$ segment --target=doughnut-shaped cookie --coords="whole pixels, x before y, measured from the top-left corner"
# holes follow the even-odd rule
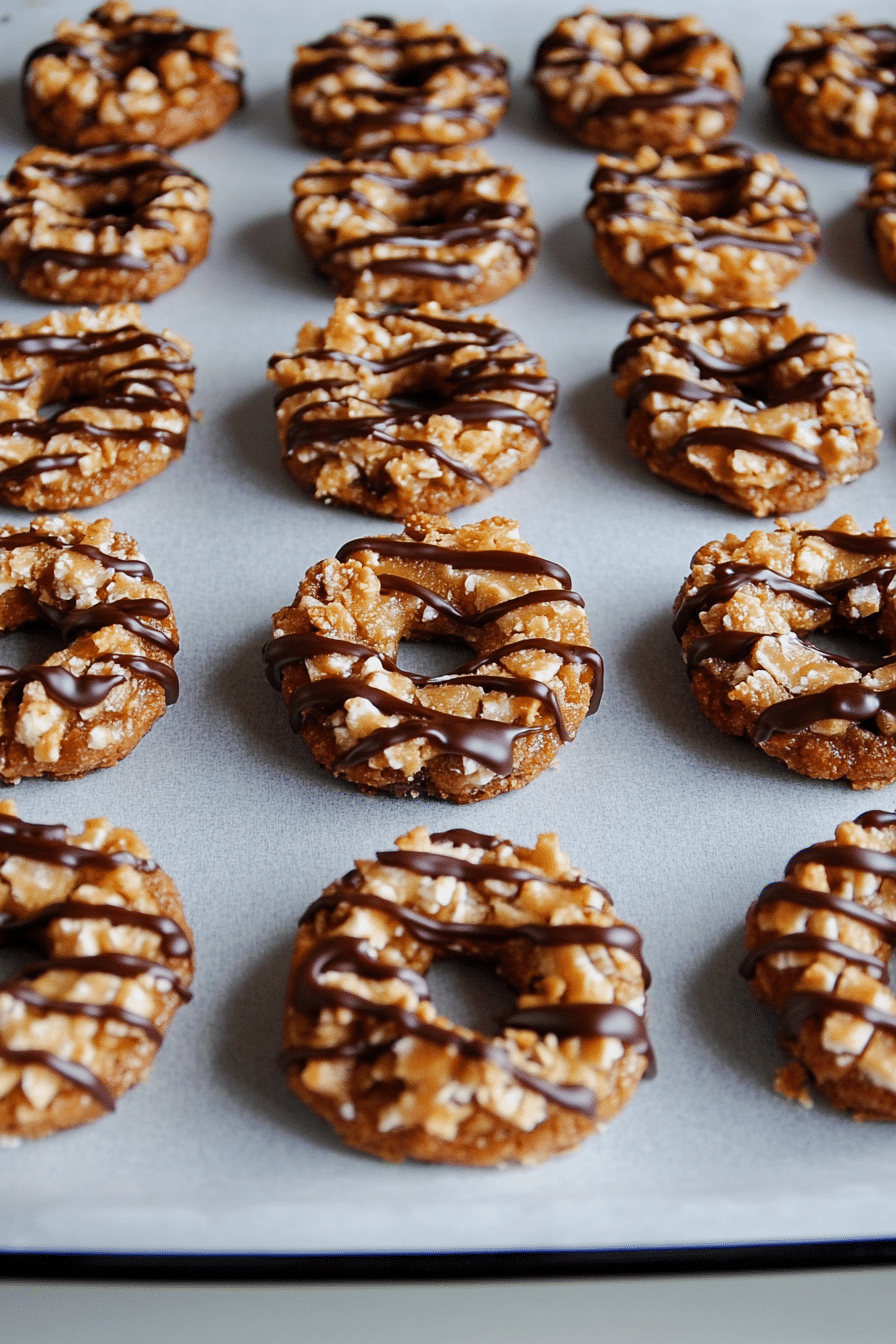
[[[441,26],[425,21],[397,21],[377,15],[347,21],[339,30],[312,44],[298,47],[291,77],[290,108],[300,137],[311,146],[358,151],[376,149],[396,143],[438,146],[468,143],[491,135],[504,115],[509,99],[506,59],[496,50],[468,37],[451,24]]]
[[[145,1080],[175,1011],[191,997],[188,989],[193,973],[192,939],[176,887],[132,831],[112,827],[106,818],[87,820],[80,835],[61,825],[39,825],[19,820],[12,802],[0,802],[0,946],[38,947],[43,955],[0,984],[0,1133],[5,1139],[38,1138],[95,1120],[110,1111],[125,1091]]]
[[[190,417],[187,399],[193,388],[192,346],[167,330],[159,335],[147,330],[136,304],[65,313],[57,311],[25,326],[0,323],[0,500],[34,510],[80,508],[102,503],[155,476],[183,453]],[[43,409],[58,406],[44,417]]]
[[[617,918],[608,893],[571,866],[554,834],[541,834],[533,850],[461,829],[433,835],[421,826],[332,884],[302,916],[289,979],[282,1060],[291,1089],[335,1128],[348,1145],[392,1161],[417,1160],[484,1166],[510,1161],[532,1164],[576,1146],[625,1106],[652,1060],[645,1024],[647,975],[637,931]],[[435,960],[472,957],[492,966],[516,997],[515,1008],[494,1037],[452,1023],[432,1005],[425,975]]]
[[[304,489],[327,502],[336,501],[381,516],[407,517],[416,512],[441,513],[481,499],[534,462],[545,442],[558,386],[539,357],[493,318],[461,319],[445,313],[437,304],[396,312],[368,312],[355,300],[341,299],[325,329],[308,322],[299,333],[294,355],[273,355],[268,376],[278,385],[277,416],[284,466]]]
[[[586,214],[595,231],[595,249],[607,273],[627,298],[648,303],[661,294],[721,305],[770,304],[779,291],[815,260],[820,227],[802,186],[772,153],[757,153],[742,145],[726,144],[703,153],[667,158],[644,146],[631,159],[600,154]]]
[[[847,779],[855,789],[878,789],[896,780],[896,536],[887,519],[877,524],[872,532],[861,532],[848,514],[825,528],[779,521],[775,533],[754,532],[743,541],[730,534],[722,541],[708,543],[695,554],[690,575],[676,599],[674,629],[682,644],[694,695],[703,712],[722,731],[744,737],[795,771],[813,778]],[[845,630],[876,642],[881,655],[861,657],[827,651],[813,643],[813,634]]]
[[[876,464],[881,431],[875,420],[869,370],[857,357],[852,337],[818,332],[812,324],[796,322],[786,306],[771,308],[712,309],[659,298],[654,312],[642,312],[630,323],[628,339],[614,352],[615,390],[625,402],[628,440],[633,454],[658,475],[699,494],[710,494],[758,516],[807,509],[826,497],[831,484],[849,482]]]
[[[887,983],[887,969],[896,937],[896,814],[873,810],[837,827],[835,840],[814,844],[792,856],[783,879],[766,887],[748,912],[746,936],[748,955],[741,968],[757,998],[778,1012],[780,1044],[810,1072],[819,1089],[835,1107],[856,1111],[856,1119],[896,1119],[896,998]]]
[[[448,519],[420,514],[408,520],[403,535],[359,537],[308,571],[292,605],[274,614],[274,637],[263,650],[270,681],[284,693],[293,730],[301,733],[317,762],[366,791],[416,796],[422,793],[459,802],[479,801],[525,785],[551,763],[561,744],[573,739],[584,717],[597,708],[602,688],[602,661],[592,646],[582,602],[563,567],[535,555],[510,519],[493,518],[455,529]],[[446,639],[466,643],[474,656],[450,674],[431,677],[399,669],[395,660],[402,639]]]
[[[835,158],[867,162],[892,156],[896,147],[896,28],[885,22],[862,27],[854,14],[848,12],[817,28],[792,23],[790,39],[772,59],[765,79],[773,104],[791,136],[808,149]]]
[[[0,262],[5,263],[12,281],[30,297],[58,303],[108,303],[150,299],[177,286],[206,255],[211,229],[208,188],[199,178],[152,145],[107,146],[74,154],[40,146],[21,156],[0,186]]]
[[[662,152],[699,151],[728,134],[735,124],[744,92],[739,65],[733,50],[693,15],[667,19],[633,14],[602,16],[590,7],[561,20],[537,48],[532,80],[551,119],[574,139],[588,146],[616,153],[634,153],[645,143]]]
[[[92,11],[82,23],[64,21],[57,26],[53,40],[34,49],[26,60],[23,73],[23,102],[26,116],[38,139],[44,143],[75,151],[102,145],[147,142],[168,149],[212,135],[242,103],[242,71],[231,31],[199,28],[184,24],[175,10],[166,9],[136,15],[126,0],[112,0]]]
[[[879,266],[887,280],[896,285],[896,158],[880,165],[872,172],[868,189],[859,200],[866,212],[866,224],[868,236],[876,255]]]
[[[0,630],[8,631],[37,620],[56,632],[67,646],[41,663],[20,668],[0,667],[0,779],[10,784],[30,775],[69,779],[115,764],[127,755],[177,697],[178,685],[172,661],[178,647],[176,624],[165,589],[156,581],[131,536],[115,532],[107,518],[86,524],[68,515],[35,519],[25,532],[13,523],[0,528]]]
[[[541,241],[522,178],[509,167],[499,167],[485,151],[474,147],[440,151],[393,149],[383,158],[317,161],[294,182],[293,222],[298,242],[340,294],[389,304],[418,305],[432,300],[455,311],[490,302],[524,282],[534,264]]]

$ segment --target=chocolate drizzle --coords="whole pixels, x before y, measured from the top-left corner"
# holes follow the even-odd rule
[[[432,318],[415,313],[415,321],[450,334],[452,338],[426,344],[416,343],[394,355],[377,360],[330,348],[302,353],[305,360],[344,363],[357,372],[349,379],[310,380],[279,389],[274,403],[279,407],[288,397],[308,395],[319,389],[349,389],[353,402],[369,400],[374,413],[368,416],[332,415],[337,400],[305,400],[290,413],[283,435],[286,460],[310,445],[325,451],[356,439],[370,439],[396,449],[423,451],[454,474],[487,487],[484,477],[430,440],[398,438],[392,431],[399,426],[425,424],[431,416],[450,416],[465,424],[484,424],[493,420],[515,424],[545,447],[548,438],[536,419],[511,403],[489,397],[486,393],[523,391],[543,397],[548,409],[554,406],[558,389],[556,380],[546,375],[527,372],[525,367],[539,358],[527,353],[500,359],[496,352],[520,342],[514,333],[484,322]],[[371,399],[364,387],[363,374],[387,377],[411,366],[419,366],[419,384],[403,385],[395,401]],[[475,345],[487,352],[483,358],[466,362],[441,376],[436,362]],[[401,405],[402,396],[412,401],[417,390],[424,396],[425,406]],[[274,356],[269,365],[276,366],[282,356]]]
[[[65,611],[38,600],[37,606],[41,615],[66,641],[84,630],[99,630],[111,625],[118,625],[170,654],[177,652],[178,644],[164,632],[147,624],[145,618],[163,620],[171,614],[168,604],[158,599],[121,599],[112,603],[98,603],[88,609]],[[122,674],[90,674],[75,676],[64,667],[45,663],[20,668],[0,666],[0,685],[6,685],[4,701],[13,703],[20,699],[25,687],[31,682],[39,682],[50,699],[70,709],[78,710],[99,705],[111,691],[127,679]],[[70,543],[55,535],[30,531],[0,536],[0,552],[45,545],[53,549],[81,554],[111,570],[145,581],[153,581],[150,566],[140,559],[113,556],[87,543]],[[167,705],[178,700],[179,682],[174,669],[162,661],[139,654],[107,653],[97,657],[95,661],[117,664],[132,674],[149,677],[162,687]]]
[[[335,760],[335,769],[351,769],[391,747],[419,737],[449,754],[466,756],[500,776],[509,776],[514,768],[513,749],[518,739],[544,730],[542,725],[525,726],[482,718],[465,718],[402,699],[370,684],[360,675],[318,677],[292,690],[287,701],[292,730],[299,731],[308,711],[322,711],[325,717],[343,708],[352,697],[365,699],[383,714],[400,716],[400,723],[373,731]],[[315,633],[282,635],[267,642],[262,652],[271,684],[279,690],[286,667],[329,654],[350,656],[357,664],[376,657],[387,670],[398,672],[417,686],[468,685],[513,696],[536,699],[551,716],[559,739],[564,742],[572,739],[554,692],[540,680],[508,674],[480,675],[480,669],[522,651],[540,649],[565,661],[583,664],[592,670],[589,714],[598,709],[603,687],[603,662],[592,647],[545,639],[526,639],[497,648],[460,666],[454,673],[433,677],[402,671],[392,659],[368,646]],[[479,570],[544,576],[568,586],[571,577],[561,566],[531,554],[500,550],[470,551],[386,537],[363,537],[345,544],[335,557],[341,562],[366,551],[381,557],[442,564],[462,571]],[[379,574],[381,592],[406,592],[463,627],[485,627],[510,610],[557,600],[581,603],[581,598],[569,589],[537,589],[467,617],[440,596],[402,575]]]
[[[326,972],[341,971],[376,981],[398,978],[410,984],[419,1000],[429,1000],[427,982],[414,971],[377,960],[361,940],[334,933],[314,946],[295,969],[287,1001],[297,1012],[316,1014],[320,1009],[341,1007],[391,1023],[403,1035],[410,1034],[471,1058],[495,1062],[523,1085],[554,1103],[589,1115],[594,1113],[596,1099],[588,1088],[550,1083],[513,1064],[502,1043],[430,1022],[395,1004],[377,1003],[322,981]],[[474,957],[495,965],[503,949],[520,940],[542,946],[602,946],[623,950],[637,959],[647,989],[650,978],[643,961],[640,934],[626,924],[469,924],[433,919],[396,902],[360,889],[363,880],[356,870],[311,905],[300,920],[306,926],[342,906],[371,909],[385,914],[437,957]],[[558,1037],[615,1037],[648,1059],[648,1077],[656,1071],[643,1017],[616,1004],[561,1003],[517,1010],[504,1020],[504,1028]],[[551,879],[544,874],[497,863],[475,863],[440,853],[400,850],[378,853],[377,862],[425,877],[451,876],[468,883],[497,882],[520,889],[529,881],[567,889],[595,886],[582,879]],[[295,1045],[284,1052],[280,1061],[287,1070],[311,1059],[372,1057],[389,1049],[396,1039],[372,1048],[360,1033],[355,1040],[333,1046]],[[498,838],[452,830],[432,839],[491,848]]]
[[[788,209],[755,225],[749,218],[751,182],[757,170],[754,152],[745,145],[729,143],[713,148],[712,153],[735,160],[729,168],[711,171],[701,169],[701,156],[687,155],[676,161],[676,176],[663,176],[603,165],[598,168],[591,181],[592,197],[586,213],[595,225],[604,219],[652,219],[673,228],[674,222],[651,215],[645,207],[653,197],[644,188],[654,188],[680,215],[688,236],[661,245],[645,255],[641,265],[649,268],[654,260],[662,257],[674,260],[681,248],[705,250],[726,247],[774,252],[804,262],[813,258],[818,246],[818,221],[808,204],[801,210]],[[786,226],[786,236],[781,236],[781,224]],[[764,186],[766,198],[773,188]]]
[[[151,265],[168,259],[181,266],[188,262],[188,253],[180,242],[172,241],[150,263],[139,241],[133,252],[126,249],[127,237],[135,227],[174,235],[178,230],[171,214],[209,215],[203,204],[183,189],[192,184],[204,189],[204,181],[152,144],[104,145],[66,156],[68,163],[52,159],[29,161],[27,176],[17,162],[7,180],[10,199],[0,205],[0,232],[19,217],[32,218],[37,204],[45,200],[66,226],[77,226],[78,232],[105,233],[111,228],[121,236],[121,249],[114,252],[96,249],[87,252],[52,246],[18,248],[15,259],[16,276],[51,264],[65,269],[149,271]],[[71,194],[62,208],[58,205],[55,192],[47,197],[44,182],[65,186]],[[181,197],[175,205],[165,202],[166,195],[177,190]],[[98,187],[103,212],[94,213]]]
[[[773,406],[822,403],[831,391],[854,385],[840,381],[832,369],[814,369],[783,388],[775,380],[776,373],[787,360],[804,358],[807,354],[824,349],[830,337],[825,333],[805,332],[759,358],[746,363],[738,363],[712,353],[703,346],[678,334],[684,323],[665,318],[651,332],[622,341],[613,354],[610,368],[616,372],[636,353],[656,340],[671,348],[673,353],[688,361],[698,375],[724,383],[722,389],[705,386],[704,382],[664,373],[648,373],[639,378],[629,392],[625,408],[627,418],[636,412],[653,393],[692,402],[711,401],[735,405],[748,416]],[[744,426],[707,426],[684,434],[665,451],[672,457],[694,446],[718,447],[732,452],[740,450],[782,458],[797,467],[826,479],[827,472],[817,453],[787,438],[759,433]],[[767,309],[715,310],[687,322],[692,326],[739,316],[767,317],[772,321],[787,314],[786,306]]]
[[[0,987],[0,994],[11,996],[38,1011],[84,1017],[103,1022],[117,1022],[140,1031],[156,1046],[163,1038],[155,1022],[118,1005],[48,997],[29,983],[50,972],[68,970],[81,974],[108,974],[125,980],[147,974],[185,1003],[192,996],[175,970],[163,962],[132,954],[105,952],[87,956],[56,955],[22,969]],[[192,956],[192,946],[186,931],[170,916],[132,909],[127,906],[68,898],[19,915],[0,909],[0,947],[32,943],[51,950],[50,928],[59,920],[97,920],[116,926],[148,930],[158,937],[161,955],[179,960]],[[108,873],[126,865],[146,874],[157,871],[155,863],[124,850],[104,851],[69,844],[65,826],[28,823],[0,813],[0,861],[15,857],[76,871]],[[16,1049],[0,1043],[0,1059],[16,1066],[38,1064],[54,1072],[92,1096],[105,1109],[114,1110],[114,1097],[105,1083],[84,1065],[47,1051]]]
[[[896,940],[896,922],[864,902],[874,897],[864,893],[851,899],[804,886],[791,875],[795,869],[811,863],[824,866],[830,887],[837,885],[837,874],[843,870],[872,875],[881,881],[896,878],[896,854],[858,846],[829,843],[810,846],[794,855],[786,867],[786,881],[772,883],[763,890],[751,910],[751,917],[761,907],[786,902],[812,910],[821,910],[870,927],[883,945],[880,956],[862,952],[845,942],[805,932],[774,937],[751,949],[741,966],[741,975],[750,980],[762,959],[784,953],[806,953],[810,959],[826,954],[858,967],[877,980],[886,981],[887,966]],[[779,1016],[782,1041],[795,1041],[808,1020],[844,1012],[896,1035],[896,1017],[838,991],[808,991],[795,988],[787,997]],[[856,817],[856,824],[866,828],[887,828],[896,825],[896,814],[874,810]]]
[[[734,109],[740,104],[739,95],[706,78],[689,64],[691,57],[709,44],[721,45],[710,32],[688,34],[673,42],[661,42],[655,36],[658,29],[670,21],[637,16],[637,24],[650,30],[651,42],[636,56],[626,52],[624,62],[636,64],[643,73],[654,80],[654,87],[638,88],[622,94],[607,94],[594,106],[587,100],[575,118],[573,134],[580,136],[586,132],[589,124],[624,119],[634,110],[657,112],[676,107]],[[576,81],[589,66],[617,64],[589,43],[554,30],[543,39],[537,48],[531,80],[549,108],[554,99],[544,85],[555,75]],[[623,41],[626,26],[635,17],[628,15],[601,15],[603,21],[617,28]],[[730,53],[734,71],[739,69],[735,56]]]
[[[425,123],[434,117],[444,121],[468,124],[467,140],[489,135],[508,102],[507,63],[497,51],[488,49],[477,52],[466,52],[462,35],[443,31],[426,35],[405,36],[392,21],[373,16],[367,20],[378,23],[377,35],[366,34],[353,24],[306,46],[308,51],[322,54],[321,60],[301,56],[292,68],[291,89],[298,90],[313,86],[335,74],[359,80],[339,89],[340,97],[355,103],[350,118],[337,118],[334,124],[319,122],[313,112],[294,102],[294,114],[300,130],[313,135],[313,143],[360,146],[378,144],[403,128],[402,140],[426,139]],[[444,74],[451,71],[471,82],[461,97],[446,108],[440,95]],[[441,49],[439,56],[428,55],[427,50]],[[419,137],[406,133],[419,126]],[[371,101],[378,105],[377,111],[368,111]]]
[[[138,26],[146,16],[134,15],[123,21],[112,21],[100,10],[93,10],[88,17],[94,23],[100,25],[109,36],[88,40],[56,37],[32,50],[26,58],[22,70],[23,83],[27,86],[31,66],[35,61],[51,56],[69,64],[75,61],[91,72],[106,86],[122,87],[127,76],[136,67],[147,69],[157,76],[163,91],[167,92],[160,64],[165,55],[175,52],[185,53],[191,62],[206,68],[218,80],[238,87],[238,107],[243,102],[243,71],[190,46],[195,37],[211,37],[214,30],[186,25],[169,11],[164,17],[167,28],[144,29]],[[93,103],[81,108],[80,132],[97,124],[100,99],[99,95]],[[153,22],[159,24],[159,15],[153,15]]]
[[[785,594],[810,607],[829,611],[829,619],[821,629],[836,627],[854,628],[857,623],[837,607],[854,589],[875,584],[882,590],[896,575],[896,566],[879,566],[842,579],[823,582],[813,588],[762,566],[728,562],[714,566],[712,580],[682,599],[673,620],[673,632],[681,640],[690,624],[717,604],[729,601],[742,586],[758,583],[776,593]],[[836,683],[822,690],[795,696],[770,705],[759,714],[751,731],[752,740],[761,745],[777,733],[796,733],[825,720],[836,719],[863,726],[866,731],[874,731],[876,715],[883,713],[896,714],[896,687],[878,690],[856,681]],[[708,658],[737,664],[746,660],[762,638],[781,638],[773,632],[722,630],[713,634],[700,635],[687,646],[686,661],[691,674]],[[852,554],[896,556],[896,537],[848,533],[833,529],[808,529],[800,535],[817,536],[829,544]],[[855,670],[863,676],[875,673],[896,661],[896,652],[872,661],[831,653],[815,645],[808,637],[794,634],[795,638],[829,662]]]

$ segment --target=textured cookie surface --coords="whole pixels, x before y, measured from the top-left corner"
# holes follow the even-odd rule
[[[680,639],[691,678],[691,689],[705,715],[721,730],[747,739],[798,773],[820,779],[847,779],[855,789],[877,789],[896,781],[896,612],[892,587],[896,571],[896,535],[886,519],[865,533],[848,514],[825,528],[779,521],[774,533],[752,532],[744,541],[731,534],[698,550],[675,605],[674,630]],[[872,641],[866,653],[828,651],[812,638],[844,632]]]
[[[130,535],[115,532],[107,518],[86,524],[67,514],[49,518],[38,517],[24,532],[14,524],[0,528],[0,630],[9,631],[35,621],[47,626],[65,647],[38,664],[0,668],[0,779],[8,783],[43,775],[67,780],[115,764],[129,753],[179,695],[172,660],[178,648],[177,628],[166,590],[157,582]]]
[[[284,466],[303,488],[326,502],[337,501],[377,515],[405,517],[420,511],[439,514],[480,499],[532,464],[545,444],[557,387],[539,356],[493,318],[460,319],[431,304],[398,312],[372,312],[357,300],[337,300],[335,311],[324,329],[308,323],[299,333],[294,354],[273,356],[269,376],[277,384],[277,419]]]
[[[562,743],[573,740],[584,717],[598,707],[602,685],[602,662],[591,642],[582,602],[563,567],[535,555],[511,519],[492,518],[456,529],[447,518],[418,514],[407,521],[403,535],[359,537],[308,571],[292,605],[274,614],[274,636],[263,651],[271,683],[283,692],[291,721],[321,765],[365,790],[415,796],[422,793],[459,802],[478,801],[525,785],[552,761]],[[402,670],[395,661],[403,640],[440,639],[465,644],[474,656],[449,674],[431,677]]]
[[[541,835],[533,850],[461,829],[432,835],[420,826],[328,888],[301,919],[288,986],[282,1060],[291,1089],[332,1124],[348,1144],[393,1162],[405,1158],[483,1166],[512,1161],[531,1164],[578,1145],[587,1134],[603,1126],[629,1100],[652,1058],[644,1024],[648,979],[636,930],[618,920],[607,892],[570,865],[554,834]],[[493,967],[516,997],[516,1006],[493,1038],[454,1023],[435,1008],[424,977],[434,960],[472,957]]]
[[[660,297],[653,312],[640,313],[630,324],[629,337],[614,353],[615,390],[625,403],[628,441],[633,453],[657,475],[700,494],[711,494],[760,517],[806,509],[823,500],[832,485],[849,482],[876,464],[881,431],[874,416],[869,370],[856,356],[855,342],[847,335],[819,332],[812,323],[799,323],[786,308],[715,309]]]
[[[809,1071],[820,1091],[838,1108],[855,1111],[857,1119],[896,1120],[896,999],[887,982],[887,971],[896,937],[896,814],[873,810],[837,827],[835,839],[810,846],[796,853],[787,865],[784,880],[767,885],[748,913],[746,935],[747,957],[741,969],[758,999],[778,1012],[780,1043]]]
[[[0,985],[0,1133],[5,1139],[36,1138],[91,1121],[112,1110],[121,1094],[145,1079],[175,1011],[191,997],[187,989],[193,974],[192,939],[174,883],[153,861],[147,849],[132,831],[112,827],[106,819],[87,820],[80,835],[61,825],[41,825],[19,821],[12,803],[0,802],[0,946],[36,946],[43,955]]]
[[[561,20],[537,47],[532,79],[546,109],[557,125],[582,144],[616,153],[632,153],[645,143],[662,152],[698,152],[730,133],[737,119],[744,88],[735,52],[693,15],[666,19],[633,14],[606,16],[588,8]]]
[[[192,346],[168,330],[156,335],[147,328],[137,305],[112,305],[95,311],[55,312],[24,326],[0,323],[0,499],[35,511],[81,508],[103,503],[161,472],[183,453],[190,419],[188,398],[193,389]]]
[[[242,73],[234,40],[229,30],[203,29],[182,22],[174,9],[136,15],[126,0],[113,0],[92,11],[82,23],[64,21],[57,26],[53,40],[35,49],[26,60],[23,75],[23,102],[27,118],[41,142],[75,151],[101,145],[146,142],[168,149],[205,137],[218,129],[242,103]]]

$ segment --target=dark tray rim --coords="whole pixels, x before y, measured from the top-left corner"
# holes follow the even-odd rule
[[[332,1284],[441,1282],[598,1277],[636,1277],[878,1268],[896,1265],[896,1238],[862,1240],[710,1246],[556,1250],[347,1254],[138,1253],[0,1251],[0,1279],[177,1283],[305,1283]]]

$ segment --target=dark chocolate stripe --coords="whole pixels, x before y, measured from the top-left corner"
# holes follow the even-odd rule
[[[10,1064],[24,1068],[30,1065],[40,1065],[64,1078],[92,1096],[95,1101],[107,1111],[115,1111],[115,1099],[108,1087],[86,1067],[72,1060],[67,1060],[50,1052],[37,1049],[14,1049],[0,1043],[0,1058]]]

